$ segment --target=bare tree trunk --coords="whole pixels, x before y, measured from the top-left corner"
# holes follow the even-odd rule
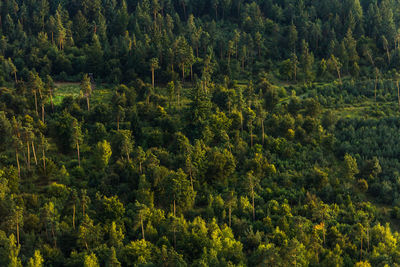
[[[174,198],[173,208],[174,216],[176,216],[176,207],[175,200]]]
[[[90,111],[90,106],[89,97],[90,96],[86,95],[87,105],[87,110]]]
[[[17,245],[18,247],[20,243],[19,232],[19,215],[17,210],[16,226],[17,238]]]
[[[32,147],[32,151],[34,156],[35,164],[38,165],[37,156],[36,158],[36,153],[33,141],[31,143]]]
[[[44,121],[45,117],[45,110],[43,102],[42,104],[42,108],[41,106],[42,112],[42,122],[45,123],[45,119]]]
[[[36,90],[34,91],[35,105],[36,114],[38,117],[38,110],[37,95]]]
[[[360,255],[360,262],[362,259],[362,253],[363,245],[363,241],[362,232],[361,235],[361,240]]]
[[[72,217],[73,223],[73,229],[75,229],[75,221],[76,207],[74,203],[73,208],[73,219]]]
[[[254,189],[252,186],[252,206],[253,220],[255,220],[255,211],[254,196]]]
[[[42,152],[42,158],[44,171],[46,171],[46,164],[45,151],[43,147]]]
[[[376,104],[377,89],[378,77],[377,73],[375,79],[374,94],[374,98]]]
[[[19,159],[18,150],[16,147],[15,151],[16,149],[16,159],[17,163],[18,175],[19,179],[21,177],[20,172],[20,166]]]
[[[144,229],[142,216],[140,216],[141,225],[142,235],[142,239],[145,240],[145,234]]]
[[[155,79],[154,75],[155,77],[154,72],[154,68],[151,69],[152,75],[152,87],[154,90]]]
[[[80,153],[79,146],[79,142],[77,142],[76,146],[77,144],[77,150],[78,164],[80,168]]]
[[[17,77],[16,71],[14,71],[15,84],[16,83],[18,82]]]
[[[30,169],[30,145],[28,140],[27,142],[27,165],[29,171]]]

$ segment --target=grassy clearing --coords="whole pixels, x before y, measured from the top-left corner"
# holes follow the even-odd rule
[[[65,97],[70,96],[76,98],[81,96],[80,87],[81,86],[77,83],[60,83],[56,84],[57,88],[55,91],[54,98],[54,102],[56,105],[60,104]],[[112,89],[101,86],[100,86],[93,88],[92,96],[91,98],[91,102],[94,103],[108,102],[111,100],[112,94]]]

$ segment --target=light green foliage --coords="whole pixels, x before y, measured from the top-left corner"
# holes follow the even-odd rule
[[[28,266],[29,267],[42,267],[44,261],[42,256],[39,250],[35,250],[33,257],[29,259]]]
[[[105,140],[102,141],[97,143],[95,151],[95,156],[97,160],[98,166],[102,167],[103,168],[107,167],[108,164],[111,156],[112,154],[111,146],[109,142]]]
[[[98,262],[98,260],[95,254],[94,253],[90,253],[92,254],[86,255],[85,254],[84,267],[98,267],[100,266]]]

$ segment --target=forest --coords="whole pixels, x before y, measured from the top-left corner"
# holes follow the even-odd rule
[[[67,267],[168,266],[400,266],[400,1],[391,0],[19,0],[0,0],[0,266],[19,267]]]

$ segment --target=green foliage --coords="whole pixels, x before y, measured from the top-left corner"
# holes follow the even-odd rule
[[[20,0],[0,2],[0,266],[340,266],[396,266],[400,264],[397,227],[400,211],[398,88],[400,66],[399,1],[376,1],[295,1],[189,0],[89,1]]]

